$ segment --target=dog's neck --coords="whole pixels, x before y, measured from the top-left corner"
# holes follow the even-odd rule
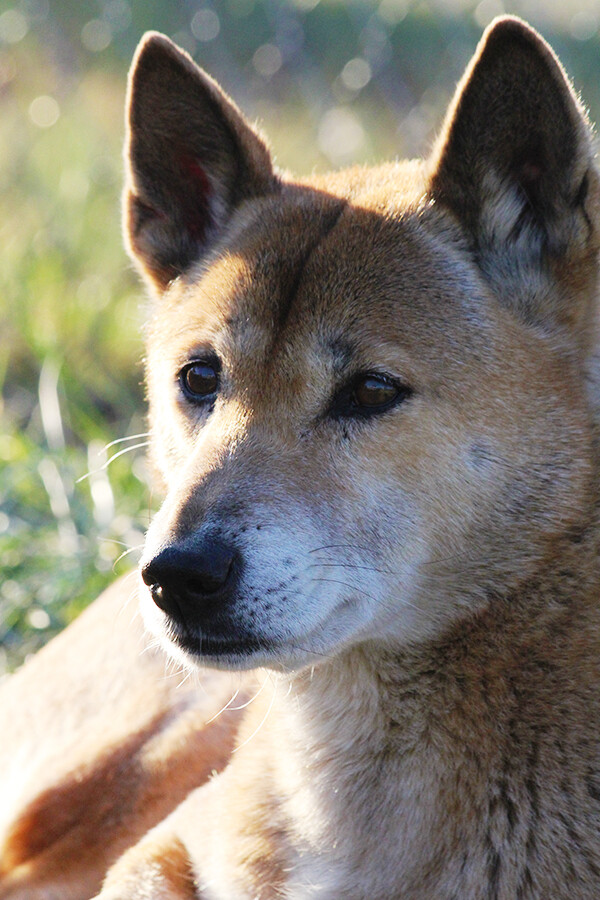
[[[286,837],[279,843],[281,871],[293,871],[298,882],[319,872],[324,886],[315,893],[295,891],[293,897],[395,897],[401,882],[410,898],[430,880],[432,895],[437,891],[436,859],[456,867],[456,884],[462,884],[463,847],[472,848],[471,875],[486,878],[485,868],[513,863],[499,858],[493,848],[518,836],[517,807],[528,796],[530,823],[539,815],[535,787],[539,773],[559,791],[566,774],[560,762],[582,753],[576,739],[577,710],[598,674],[599,649],[593,633],[598,579],[594,571],[586,582],[571,566],[590,554],[590,540],[578,536],[559,559],[547,562],[543,580],[532,578],[514,596],[492,598],[485,612],[460,624],[436,644],[394,651],[366,644],[289,678],[276,679],[274,694],[263,706],[252,727],[268,713],[260,731],[250,739],[256,767],[257,743],[265,751],[264,796],[279,798],[269,817],[269,828]],[[578,670],[578,687],[572,684],[573,669]],[[245,767],[242,748],[238,765]]]

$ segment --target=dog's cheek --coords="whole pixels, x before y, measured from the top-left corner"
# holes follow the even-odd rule
[[[332,501],[340,532],[331,542],[354,546],[355,554],[339,554],[339,569],[369,600],[372,636],[393,632],[400,640],[422,640],[436,635],[457,613],[453,598],[472,589],[472,573],[467,562],[472,556],[483,559],[477,541],[486,540],[499,487],[504,477],[502,461],[484,441],[475,441],[469,425],[426,406],[393,420],[363,437],[362,444],[339,479],[337,499]],[[484,595],[471,596],[473,610]]]

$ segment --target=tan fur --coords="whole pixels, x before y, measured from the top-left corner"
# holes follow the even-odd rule
[[[171,811],[196,786],[226,764],[231,751],[241,710],[227,710],[213,720],[240,685],[238,677],[206,672],[200,680],[184,680],[181,672],[172,674],[162,652],[147,649],[131,579],[124,579],[104,594],[75,623],[0,688],[0,770],[2,774],[2,801],[0,805],[0,897],[5,898],[88,898],[98,890],[107,867],[132,843]],[[241,706],[245,696],[242,688],[234,705]]]
[[[299,181],[274,170],[264,143],[215,84],[164,37],[151,34],[138,50],[130,81],[126,218],[129,246],[154,295],[146,358],[155,469],[167,496],[148,533],[139,592],[144,623],[176,661],[200,673],[178,690],[163,679],[157,653],[137,657],[141,630],[113,616],[125,586],[117,588],[5,686],[0,701],[7,714],[5,764],[20,776],[0,817],[1,899],[88,898],[108,869],[98,900],[335,900],[596,900],[600,878],[600,654],[598,480],[598,281],[599,187],[588,122],[552,50],[525,23],[507,17],[490,26],[460,86],[429,160],[361,168]],[[373,408],[373,382],[394,399]]]

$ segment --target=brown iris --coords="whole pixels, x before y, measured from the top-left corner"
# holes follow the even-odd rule
[[[353,402],[356,406],[361,408],[375,411],[376,409],[386,407],[394,402],[398,398],[400,391],[397,385],[384,376],[373,374],[368,374],[363,376],[355,383],[352,395]]]
[[[359,373],[339,390],[333,399],[330,408],[330,413],[334,418],[353,419],[364,419],[384,413],[410,398],[413,392],[408,385],[400,381],[395,377],[383,373],[371,372]]]
[[[197,402],[212,399],[217,390],[219,381],[217,368],[212,363],[200,360],[191,362],[180,371],[179,380],[184,393],[188,398]]]

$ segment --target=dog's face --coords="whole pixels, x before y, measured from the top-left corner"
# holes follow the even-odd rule
[[[149,532],[142,569],[146,620],[178,656],[228,667],[297,667],[329,657],[344,647],[369,640],[392,647],[429,639],[489,601],[494,592],[511,590],[572,526],[588,503],[592,419],[587,395],[589,319],[595,280],[595,176],[583,117],[549,49],[524,25],[507,19],[490,31],[465,79],[436,151],[428,161],[352,170],[302,184],[274,174],[265,146],[216,86],[165,39],[153,35],[139,50],[130,85],[130,179],[127,204],[131,250],[151,282],[157,298],[149,329],[147,368],[155,460],[168,494]],[[514,86],[488,123],[489,91],[502,89],[502,78]]]

